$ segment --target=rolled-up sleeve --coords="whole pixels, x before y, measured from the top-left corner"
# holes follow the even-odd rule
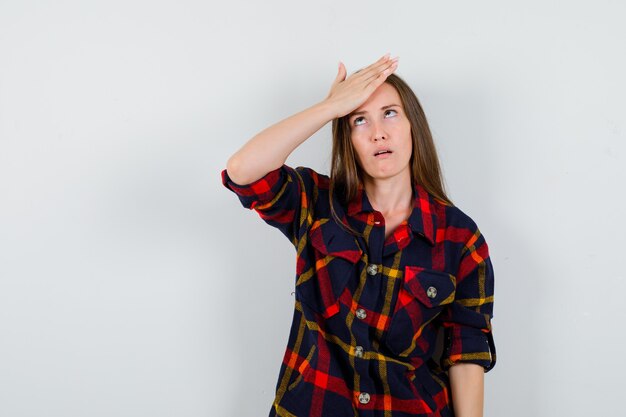
[[[296,246],[302,232],[301,228],[305,225],[308,214],[309,201],[308,192],[310,176],[309,172],[310,168],[300,167],[293,168],[283,163],[282,166],[269,172],[254,182],[247,184],[238,184],[232,181],[226,169],[221,170],[222,184],[237,195],[243,207],[256,211],[266,223],[278,229]]]
[[[441,367],[446,370],[456,363],[473,363],[483,366],[486,373],[496,365],[496,353],[491,321],[493,317],[494,289],[494,272],[489,253],[488,246],[482,234],[474,224],[474,231],[469,240],[464,244],[456,278],[456,292],[455,299],[439,317],[444,327],[444,348],[441,359]]]

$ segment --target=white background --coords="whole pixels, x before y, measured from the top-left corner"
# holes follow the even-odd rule
[[[389,52],[400,57],[398,73],[416,92],[430,121],[451,199],[477,222],[489,245],[496,276],[493,326],[498,358],[496,367],[485,376],[485,416],[496,417],[617,415],[621,411],[624,369],[624,245],[626,78],[624,3],[619,1],[474,1],[312,1],[22,1],[0,1],[0,414],[4,417],[216,416],[257,417],[269,413],[293,310],[295,252],[286,238],[240,205],[236,196],[221,185],[220,173],[229,157],[258,131],[325,98],[341,59],[350,73]],[[330,123],[290,155],[289,166],[305,165],[328,174],[330,158]]]

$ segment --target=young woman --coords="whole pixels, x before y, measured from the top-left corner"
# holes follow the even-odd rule
[[[230,157],[221,175],[223,185],[235,192],[244,207],[255,210],[267,224],[277,228],[292,242],[297,253],[294,314],[290,333],[269,416],[325,417],[380,416],[435,416],[480,417],[483,412],[484,374],[497,363],[492,331],[494,275],[486,241],[474,221],[446,198],[434,143],[421,105],[409,86],[395,73],[399,58],[389,59],[389,54],[346,78],[346,70],[342,63],[326,99],[260,132]],[[333,130],[332,163],[330,177],[304,166],[290,167],[284,163],[293,150],[331,120]],[[439,331],[443,334],[439,359],[433,357]]]

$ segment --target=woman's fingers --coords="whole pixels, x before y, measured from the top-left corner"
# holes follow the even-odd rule
[[[396,64],[399,57],[396,57],[392,59],[385,59],[381,62],[380,60],[359,72],[360,77],[359,81],[367,83],[376,78],[387,69],[389,69],[395,62]]]
[[[369,83],[366,87],[367,94],[370,94],[380,86],[392,72],[394,72],[397,67],[397,57],[396,60],[392,62],[389,66],[380,72],[379,74],[375,75],[373,80],[370,79]]]
[[[377,72],[372,73],[368,79],[366,80],[370,83],[372,79],[375,79],[386,74],[388,75],[390,73],[397,67],[397,63],[398,57],[394,58],[394,59],[387,62],[382,66],[380,68],[379,67]]]
[[[379,66],[377,66],[378,71],[374,74],[379,74],[385,71],[386,70],[388,70],[393,66],[397,64],[399,57],[395,57],[395,58],[387,60]]]
[[[386,63],[388,60],[389,54],[386,54],[378,60],[371,64],[356,71],[352,76],[352,77],[359,78],[365,76],[369,77],[373,71],[377,71],[375,70]]]

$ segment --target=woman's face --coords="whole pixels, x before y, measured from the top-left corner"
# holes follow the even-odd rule
[[[393,86],[385,82],[374,91],[367,101],[349,115],[349,122],[351,129],[351,141],[357,156],[357,161],[367,176],[378,179],[393,177],[411,168],[409,164],[412,152],[411,128],[398,93]],[[377,152],[388,149],[393,152],[376,156]]]

